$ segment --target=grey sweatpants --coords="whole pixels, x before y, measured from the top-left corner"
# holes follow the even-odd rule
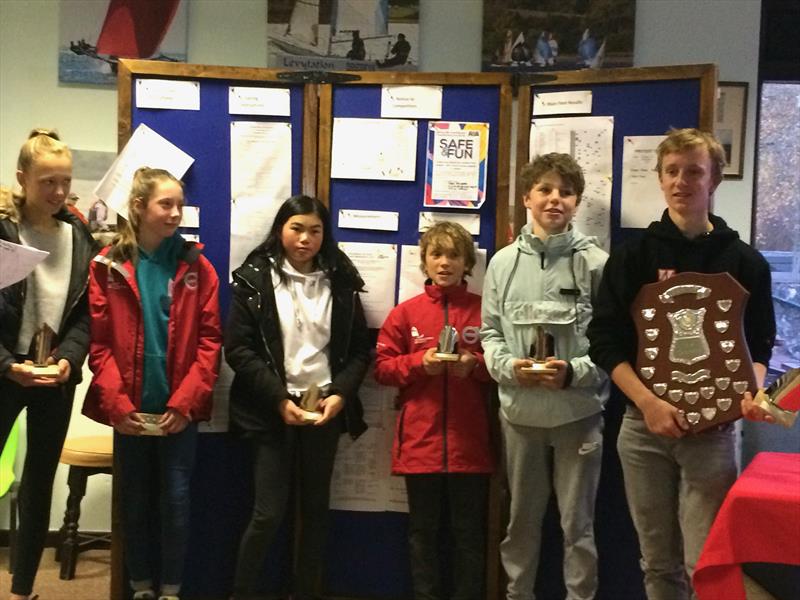
[[[649,600],[685,600],[692,597],[689,582],[711,525],[726,494],[736,478],[734,426],[730,425],[677,439],[660,436],[649,432],[639,409],[629,407],[624,417],[617,443],[624,479],[627,500],[639,541],[646,594]]]
[[[542,522],[551,490],[555,488],[564,540],[564,577],[568,600],[589,600],[595,597],[597,586],[597,554],[594,538],[594,510],[602,458],[603,415],[599,413],[575,422],[552,428],[541,428],[516,425],[501,417],[509,489],[511,498],[510,517],[506,535],[500,547],[501,559],[508,578],[507,600],[533,600],[540,551]],[[548,458],[552,448],[553,468],[551,474]]]

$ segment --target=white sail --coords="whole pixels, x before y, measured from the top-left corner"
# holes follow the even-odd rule
[[[318,45],[319,11],[319,0],[296,0],[291,15],[286,35],[300,42],[314,46]]]
[[[362,38],[388,35],[388,0],[333,0],[331,23],[333,36],[340,32],[359,31]]]

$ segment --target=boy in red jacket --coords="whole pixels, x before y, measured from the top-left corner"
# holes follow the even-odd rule
[[[467,291],[464,275],[470,275],[476,261],[474,245],[470,234],[459,224],[444,222],[429,228],[420,240],[421,267],[427,278],[425,292],[400,304],[391,311],[378,336],[375,378],[381,384],[398,387],[400,408],[392,454],[392,473],[405,476],[409,508],[409,539],[414,596],[418,600],[443,599],[438,534],[444,515],[449,515],[448,527],[452,541],[452,583],[449,597],[453,600],[479,599],[484,595],[486,510],[489,476],[495,467],[489,441],[488,402],[489,375],[486,369],[479,338],[480,320],[480,297]],[[447,361],[437,356],[440,332],[446,324],[457,330],[456,360]]]

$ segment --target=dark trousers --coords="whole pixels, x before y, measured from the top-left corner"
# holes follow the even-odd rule
[[[49,527],[53,482],[70,419],[75,386],[41,387],[23,387],[3,377],[0,381],[0,449],[4,446],[14,422],[23,408],[27,408],[27,448],[18,496],[19,524],[11,593],[26,595],[31,593],[41,557],[46,536]]]
[[[405,476],[409,507],[409,544],[413,584],[415,600],[439,600],[446,597],[442,590],[442,576],[439,533],[443,529],[449,531],[449,540],[452,580],[450,600],[477,600],[484,597],[486,542],[486,516],[489,476],[482,474],[416,474]]]
[[[314,596],[320,593],[329,520],[330,485],[341,426],[336,419],[324,426],[285,426],[281,434],[273,437],[263,437],[253,440],[255,494],[253,512],[240,544],[234,583],[236,598],[255,594],[266,553],[286,515],[290,490],[296,472],[301,524],[300,528],[297,561],[294,576],[294,594]]]

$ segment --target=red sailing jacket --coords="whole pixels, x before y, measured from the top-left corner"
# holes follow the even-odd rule
[[[392,473],[397,474],[436,473],[491,473],[494,468],[494,458],[490,443],[489,424],[489,383],[491,379],[486,369],[478,333],[480,328],[480,296],[467,292],[465,284],[448,288],[427,284],[425,292],[396,306],[385,320],[378,337],[375,378],[380,384],[398,387],[401,411],[398,417],[392,453]],[[439,334],[445,323],[445,311],[448,323],[455,327],[459,335],[458,348],[472,352],[479,361],[471,375],[465,379],[446,373],[432,376],[425,372],[422,359],[426,349],[437,346]]]
[[[93,261],[90,268],[89,301],[91,339],[89,357],[89,366],[94,375],[84,402],[83,413],[94,420],[113,425],[140,406],[144,349],[144,328],[139,295],[133,264],[129,261],[123,264],[113,262],[106,257],[107,247]],[[212,390],[218,374],[221,333],[218,299],[219,280],[208,259],[200,255],[201,245],[186,243],[173,279],[172,300],[168,324],[167,375],[170,386],[170,396],[167,406],[196,421],[210,419]]]

